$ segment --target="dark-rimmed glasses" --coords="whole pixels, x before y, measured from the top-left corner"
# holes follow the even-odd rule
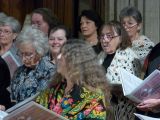
[[[110,40],[112,40],[114,38],[120,36],[118,35],[112,35],[107,33],[105,34],[101,34],[100,36],[100,40],[107,38]]]

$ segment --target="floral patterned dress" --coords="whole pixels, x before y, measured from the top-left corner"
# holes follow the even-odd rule
[[[64,91],[66,86],[66,82],[64,81],[60,83],[55,87],[53,87],[44,91],[37,97],[36,102],[53,111],[61,115],[70,120],[84,120],[82,119],[89,120],[105,120],[106,118],[106,111],[104,103],[104,94],[99,90],[96,92],[92,92],[83,87],[82,88],[78,87],[80,86],[74,85],[73,89],[66,94],[64,94]]]
[[[38,92],[45,89],[48,85],[48,83],[51,78],[55,72],[56,71],[56,67],[55,67],[49,62],[46,59],[42,58],[39,63],[34,69],[30,68],[29,68],[25,66],[24,65],[19,67],[15,73],[12,80],[11,81],[11,94],[12,100],[16,100],[17,102],[17,103],[22,101],[32,96]]]

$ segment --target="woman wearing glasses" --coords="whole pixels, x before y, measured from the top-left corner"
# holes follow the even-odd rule
[[[144,60],[147,55],[152,48],[153,48],[154,44],[150,39],[143,35],[140,35],[140,31],[142,26],[142,17],[140,12],[134,7],[127,7],[123,9],[122,9],[119,16],[121,23],[124,27],[128,34],[132,42],[132,47],[133,49],[136,53],[140,59],[143,66],[143,64]]]
[[[11,82],[11,85],[12,99],[17,101],[18,102],[22,101],[31,96],[37,93],[37,91],[39,91],[46,88],[50,79],[50,78],[54,72],[55,69],[42,57],[48,52],[49,47],[47,43],[48,43],[48,39],[44,33],[37,29],[35,29],[30,26],[26,26],[24,30],[19,34],[16,40],[16,45],[18,49],[18,54],[22,59],[23,65],[19,67],[15,73]]]
[[[0,21],[0,55],[2,56],[7,54],[7,52],[10,52],[16,60],[18,64],[19,63],[21,66],[22,62],[21,64],[21,59],[16,55],[17,49],[14,43],[15,40],[21,29],[21,25],[20,24],[15,18],[6,16],[6,17],[1,18]],[[9,60],[10,59],[5,59],[5,60],[7,63],[10,71],[11,77],[12,79],[15,69],[16,71],[17,67],[13,65],[13,61]]]
[[[12,49],[13,50],[15,50],[11,48],[13,47],[14,49],[14,47],[13,43],[16,37],[20,31],[21,30],[21,26],[20,24],[15,18],[6,16],[7,17],[2,18],[0,21],[0,55],[2,55],[8,51]]]
[[[131,73],[139,77],[140,70],[139,68],[140,62],[138,59],[138,57],[131,48],[131,42],[129,37],[127,33],[123,27],[119,22],[115,21],[111,21],[106,24],[103,25],[100,31],[100,40],[103,50],[98,57],[100,58],[100,64],[101,64],[105,67],[107,79],[112,87],[112,97],[111,101],[113,105],[114,114],[115,116],[115,120],[132,120],[134,119],[134,115],[131,114],[135,111],[133,110],[135,110],[133,105],[132,105],[128,99],[123,96],[121,84],[120,74],[118,70],[120,68],[122,68]]]

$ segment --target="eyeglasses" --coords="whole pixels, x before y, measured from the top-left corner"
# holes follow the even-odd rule
[[[2,34],[2,33],[6,35],[8,35],[12,33],[11,31],[5,30],[0,29],[0,34]]]
[[[106,33],[108,34],[104,34],[100,35],[100,40],[102,40],[106,38],[109,38],[107,39],[112,40],[114,38],[120,36],[118,35],[114,35],[114,36],[110,34]]]
[[[23,57],[28,60],[32,59],[36,54],[37,53],[22,53],[19,51],[18,50],[17,55],[22,58],[23,58]]]
[[[125,27],[132,28],[138,24],[136,23],[131,23],[125,22],[127,23],[123,23],[121,24]]]

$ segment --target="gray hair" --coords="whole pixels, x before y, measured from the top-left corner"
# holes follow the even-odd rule
[[[21,30],[21,26],[18,20],[17,21],[14,17],[8,16],[9,17],[5,16],[7,17],[2,17],[4,18],[0,20],[0,26],[6,26],[6,25],[11,27],[13,33],[19,33]]]
[[[16,41],[15,42],[16,46],[20,46],[24,43],[31,43],[35,49],[38,54],[42,56],[43,56],[48,52],[49,48],[48,42],[48,38],[44,33],[37,29],[32,27],[33,26],[25,26],[25,28],[21,31],[17,37]]]
[[[1,12],[0,13],[0,19],[6,17],[8,16],[4,13],[2,12]]]

